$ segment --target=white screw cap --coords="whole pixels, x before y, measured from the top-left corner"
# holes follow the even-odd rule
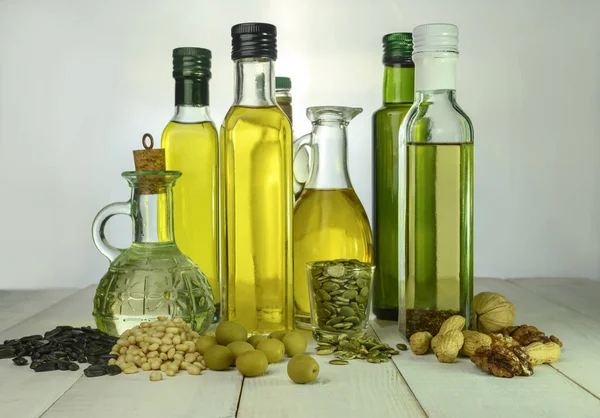
[[[432,54],[442,54],[447,53],[458,54],[458,28],[456,25],[443,23],[435,23],[433,24],[426,24],[418,26],[413,29],[413,44],[414,42],[413,56],[421,53]]]

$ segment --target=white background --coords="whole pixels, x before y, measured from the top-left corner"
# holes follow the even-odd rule
[[[119,173],[133,168],[131,149],[138,149],[143,132],[151,132],[157,140],[172,114],[174,82],[171,77],[171,50],[179,46],[201,46],[213,50],[212,115],[218,126],[232,100],[232,64],[230,60],[230,26],[243,21],[266,21],[278,25],[279,56],[276,73],[292,77],[296,134],[309,131],[304,109],[311,105],[345,105],[365,108],[350,126],[349,166],[353,184],[371,217],[371,113],[380,105],[382,80],[381,37],[387,32],[411,30],[417,24],[437,22],[457,23],[460,33],[458,100],[475,125],[475,272],[477,276],[510,277],[552,276],[600,278],[600,196],[598,159],[600,155],[600,46],[600,1],[590,0],[439,0],[433,1],[385,0],[141,1],[0,0],[0,164],[3,179],[0,209],[0,288],[25,288],[84,285],[97,282],[109,264],[91,243],[91,221],[104,204],[129,198],[129,188]],[[110,235],[117,244],[126,245],[132,232],[127,217],[111,221]]]

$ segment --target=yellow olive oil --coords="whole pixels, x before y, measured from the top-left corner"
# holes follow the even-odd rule
[[[428,143],[411,143],[407,144],[406,211],[406,310],[425,311],[446,310],[462,312],[465,306],[470,306],[469,297],[472,293],[473,257],[473,142],[452,144]],[[409,328],[408,333],[416,331]]]
[[[218,133],[212,121],[197,123],[182,123],[170,121],[163,132],[161,143],[165,151],[166,170],[179,170],[182,174],[173,190],[175,239],[178,247],[197,265],[206,276],[212,288],[216,306],[217,316],[219,311],[220,292],[218,264]]]
[[[302,193],[294,210],[294,295],[297,320],[310,319],[310,307],[306,266],[307,262],[341,259],[356,259],[363,262],[371,263],[373,259],[373,246],[371,228],[365,211],[353,188],[335,189],[318,189],[306,188]]]
[[[278,106],[250,107],[233,105],[229,111],[221,127],[220,152],[221,227],[222,231],[222,275],[226,291],[225,311],[228,319],[242,324],[252,333],[266,333],[276,330],[293,330],[292,239],[291,217],[293,204],[292,181],[292,134],[289,120]]]

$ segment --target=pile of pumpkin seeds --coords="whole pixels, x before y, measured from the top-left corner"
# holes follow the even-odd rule
[[[347,365],[349,360],[358,359],[366,360],[371,363],[380,363],[388,361],[394,355],[399,355],[399,350],[404,351],[408,349],[405,344],[397,344],[398,350],[380,342],[374,336],[350,337],[346,334],[330,336],[324,335],[320,336],[316,353],[318,355],[332,355],[336,358],[328,363],[335,365]]]

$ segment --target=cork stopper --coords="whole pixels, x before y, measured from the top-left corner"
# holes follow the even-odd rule
[[[165,150],[160,148],[153,149],[154,144],[154,140],[151,134],[145,133],[142,139],[143,150],[133,150],[134,162],[136,171],[164,171],[166,166],[165,163]],[[160,175],[150,175],[140,177],[139,182],[139,189],[141,194],[156,194],[164,192],[164,178]]]

